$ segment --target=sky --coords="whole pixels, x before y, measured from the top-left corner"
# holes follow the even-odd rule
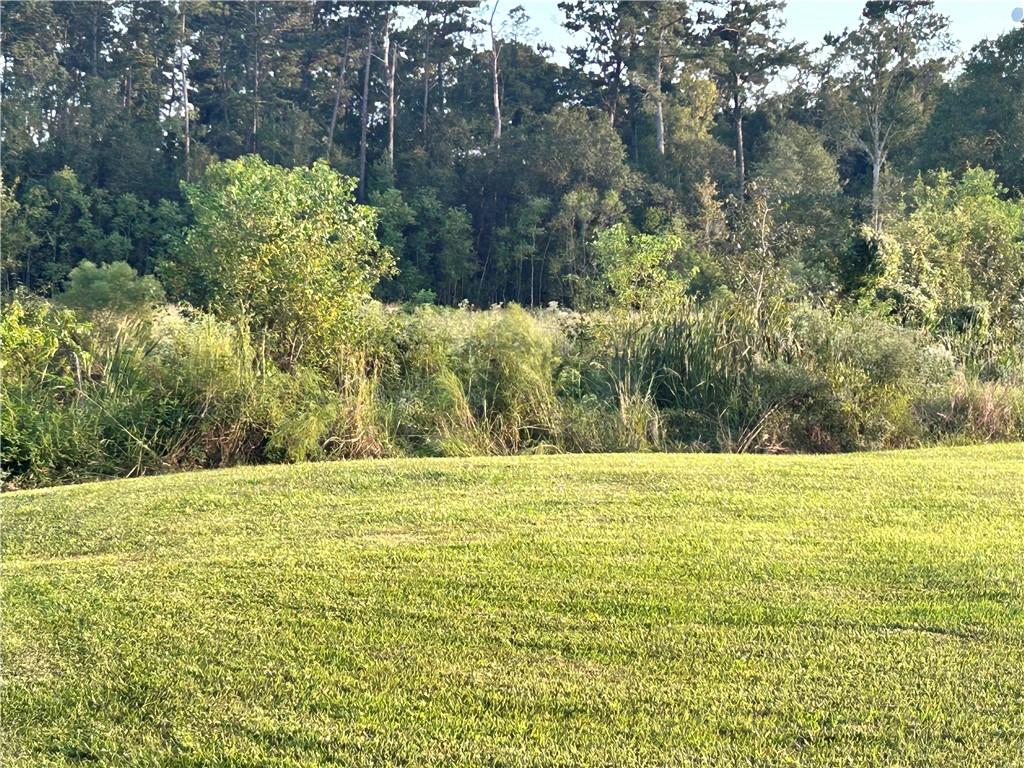
[[[1024,5],[1024,0],[936,0],[937,11],[950,17],[952,35],[960,42],[960,50],[965,53],[978,42],[986,38],[992,38],[1017,26],[1010,16],[1014,8]],[[837,32],[856,25],[863,7],[863,0],[789,0],[784,14],[788,36],[797,40],[818,45],[827,32]],[[558,59],[564,61],[564,49],[571,41],[570,33],[561,26],[562,15],[557,6],[557,0],[501,0],[500,10],[506,10],[520,4],[524,7],[538,31],[537,42],[546,42],[556,49]]]

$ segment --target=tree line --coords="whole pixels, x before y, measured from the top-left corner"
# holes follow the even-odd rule
[[[993,172],[996,196],[1019,195],[1024,187],[1024,29],[980,43],[961,60],[954,56],[948,21],[930,2],[869,1],[857,25],[809,45],[785,37],[782,0],[691,2],[561,2],[564,26],[575,35],[564,61],[542,42],[522,8],[461,2],[383,3],[310,2],[21,2],[5,4],[3,30],[3,285],[53,294],[78,263],[125,261],[141,273],[153,273],[193,215],[181,192],[216,161],[255,153],[271,164],[297,168],[321,160],[356,180],[355,196],[378,210],[377,237],[393,254],[398,270],[376,288],[382,300],[582,305],[593,300],[606,278],[597,236],[618,225],[631,234],[674,238],[666,263],[698,293],[772,278],[782,290],[825,296],[854,291],[877,266],[880,235],[903,219],[921,174],[981,166]]]

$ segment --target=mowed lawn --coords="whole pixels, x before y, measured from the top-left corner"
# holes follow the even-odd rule
[[[348,766],[390,765],[487,766],[1024,766],[1024,446],[1019,444],[840,456],[625,455],[399,460],[246,468],[13,493],[3,496],[2,765]]]

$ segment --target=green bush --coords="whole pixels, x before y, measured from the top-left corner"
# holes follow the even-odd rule
[[[146,313],[163,299],[163,288],[151,274],[141,277],[127,262],[119,261],[98,266],[88,260],[84,260],[71,271],[65,288],[59,297],[60,302],[72,308],[94,312],[103,312],[122,316]]]
[[[949,379],[953,372],[953,362],[948,353],[932,343],[924,332],[899,327],[878,314],[861,310],[833,313],[822,310],[807,310],[800,314],[797,332],[802,348],[801,362],[804,368],[826,386],[825,394],[814,403],[811,421],[818,438],[809,447],[848,450],[909,445],[923,438],[922,426],[914,418],[914,406],[934,387]]]
[[[310,168],[280,168],[252,155],[211,165],[199,183],[183,187],[194,218],[172,258],[161,265],[161,274],[175,295],[208,309],[218,316],[250,324],[254,332],[267,335],[273,356],[288,365],[301,361],[319,362],[332,357],[345,340],[358,335],[357,317],[379,279],[393,271],[394,257],[376,241],[374,209],[354,203],[355,180],[338,174],[321,161]]]
[[[6,302],[0,325],[0,374],[2,381],[0,392],[0,463],[5,477],[16,481],[55,482],[63,480],[68,467],[87,469],[95,466],[95,460],[105,450],[91,424],[84,423],[79,407],[83,385],[88,381],[90,361],[82,342],[88,337],[89,327],[77,319],[72,311],[58,308],[48,302],[26,296]]]

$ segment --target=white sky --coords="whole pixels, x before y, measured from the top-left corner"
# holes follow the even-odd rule
[[[936,0],[936,10],[950,17],[952,36],[960,42],[960,50],[965,53],[980,40],[997,36],[1016,26],[1011,17],[1012,9],[1024,5],[1024,0]],[[857,24],[863,5],[862,0],[789,0],[785,13],[788,36],[817,46],[827,32],[837,32]],[[561,26],[562,14],[557,5],[557,0],[500,0],[499,13],[506,12],[517,5],[523,5],[538,31],[537,42],[549,43],[556,51],[556,58],[565,62],[564,49],[571,41],[571,34]]]

